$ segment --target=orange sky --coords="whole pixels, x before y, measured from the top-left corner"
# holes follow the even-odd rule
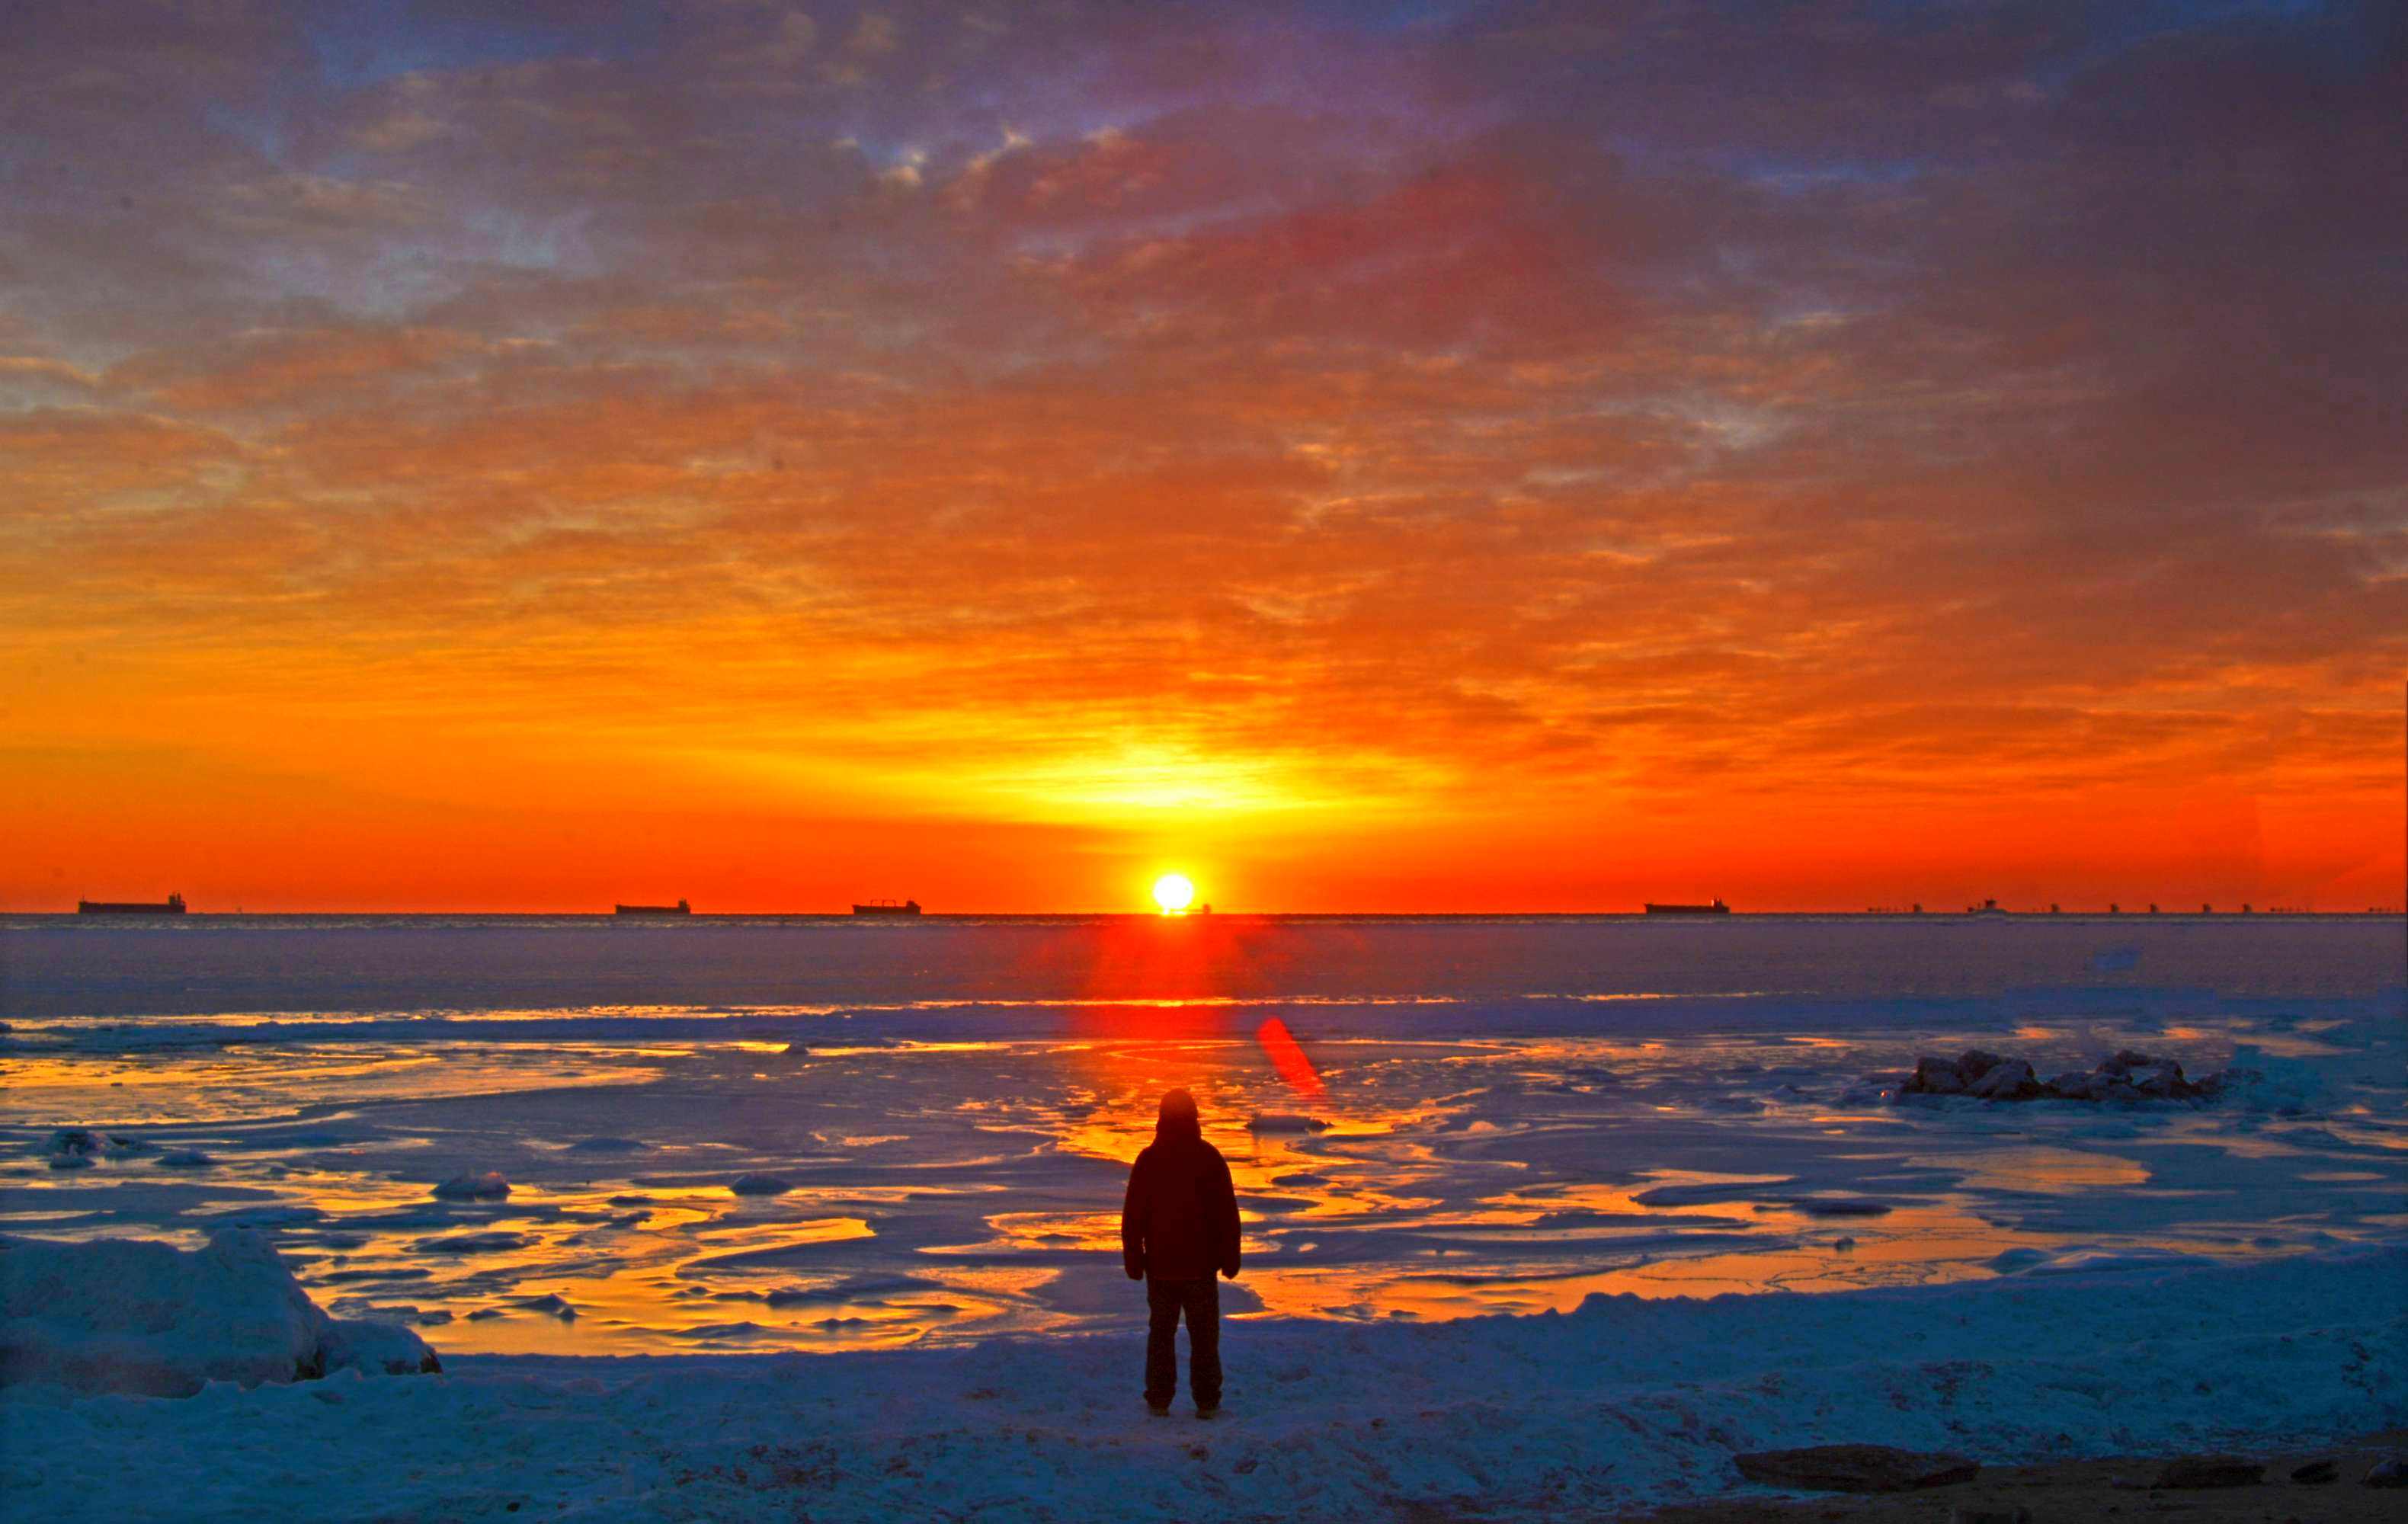
[[[36,17],[0,59],[11,137],[0,277],[0,910],[182,891],[197,909],[585,909],[683,895],[704,910],[821,909],[909,894],[939,910],[1141,909],[1155,873],[1182,868],[1225,910],[1603,909],[1718,894],[1747,909],[2208,899],[2348,909],[2402,901],[2403,672],[2408,672],[2408,188],[2395,152],[2401,47],[2352,12],[1968,9],[1954,28],[1836,5],[1740,29],[1674,4],[1605,26],[1596,7],[527,7],[513,21],[434,6],[231,6],[130,27],[106,5]]]

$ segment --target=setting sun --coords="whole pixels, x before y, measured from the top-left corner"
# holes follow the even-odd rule
[[[1173,873],[1161,876],[1154,884],[1153,889],[1154,898],[1165,914],[1183,912],[1194,902],[1195,887],[1191,880],[1184,875]]]

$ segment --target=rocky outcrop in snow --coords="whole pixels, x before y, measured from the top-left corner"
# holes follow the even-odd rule
[[[214,1379],[251,1385],[313,1378],[347,1369],[375,1374],[438,1372],[437,1359],[415,1333],[394,1324],[335,1320],[315,1305],[262,1234],[238,1228],[219,1233],[202,1249],[187,1252],[156,1241],[112,1240],[75,1243],[0,1236],[0,1386],[48,1380],[79,1391],[186,1397]]]
[[[2046,1100],[2140,1101],[2215,1099],[2235,1086],[2262,1078],[2256,1071],[2235,1069],[2210,1074],[2195,1082],[2186,1079],[2179,1062],[2123,1049],[2089,1072],[2069,1071],[2042,1083],[2028,1061],[1973,1049],[1954,1059],[1927,1056],[1918,1058],[1914,1071],[1896,1081],[1893,1096],[1969,1096],[1987,1100],[2018,1101]]]

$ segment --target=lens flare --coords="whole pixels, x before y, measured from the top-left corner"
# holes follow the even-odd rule
[[[1164,875],[1156,881],[1153,887],[1154,897],[1164,913],[1174,913],[1185,911],[1195,899],[1195,885],[1185,875],[1173,873]]]
[[[1257,1042],[1281,1078],[1297,1094],[1310,1100],[1326,1099],[1326,1089],[1305,1051],[1283,1020],[1273,1017],[1263,1022],[1256,1030]]]

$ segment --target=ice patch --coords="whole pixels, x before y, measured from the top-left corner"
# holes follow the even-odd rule
[[[486,1231],[418,1240],[414,1246],[417,1252],[452,1256],[507,1252],[525,1247],[530,1241],[523,1234],[506,1231]]]
[[[1895,1210],[1890,1203],[1877,1201],[1851,1199],[1804,1198],[1771,1204],[1785,1206],[1811,1217],[1821,1218],[1850,1217],[1869,1217],[1885,1215]]]
[[[2091,1274],[2114,1274],[2142,1272],[2157,1272],[2212,1265],[2217,1262],[2205,1257],[2167,1250],[2100,1248],[2094,1245],[2074,1245],[2050,1254],[2028,1249],[2008,1251],[1990,1261],[1994,1268],[2028,1276]]]

